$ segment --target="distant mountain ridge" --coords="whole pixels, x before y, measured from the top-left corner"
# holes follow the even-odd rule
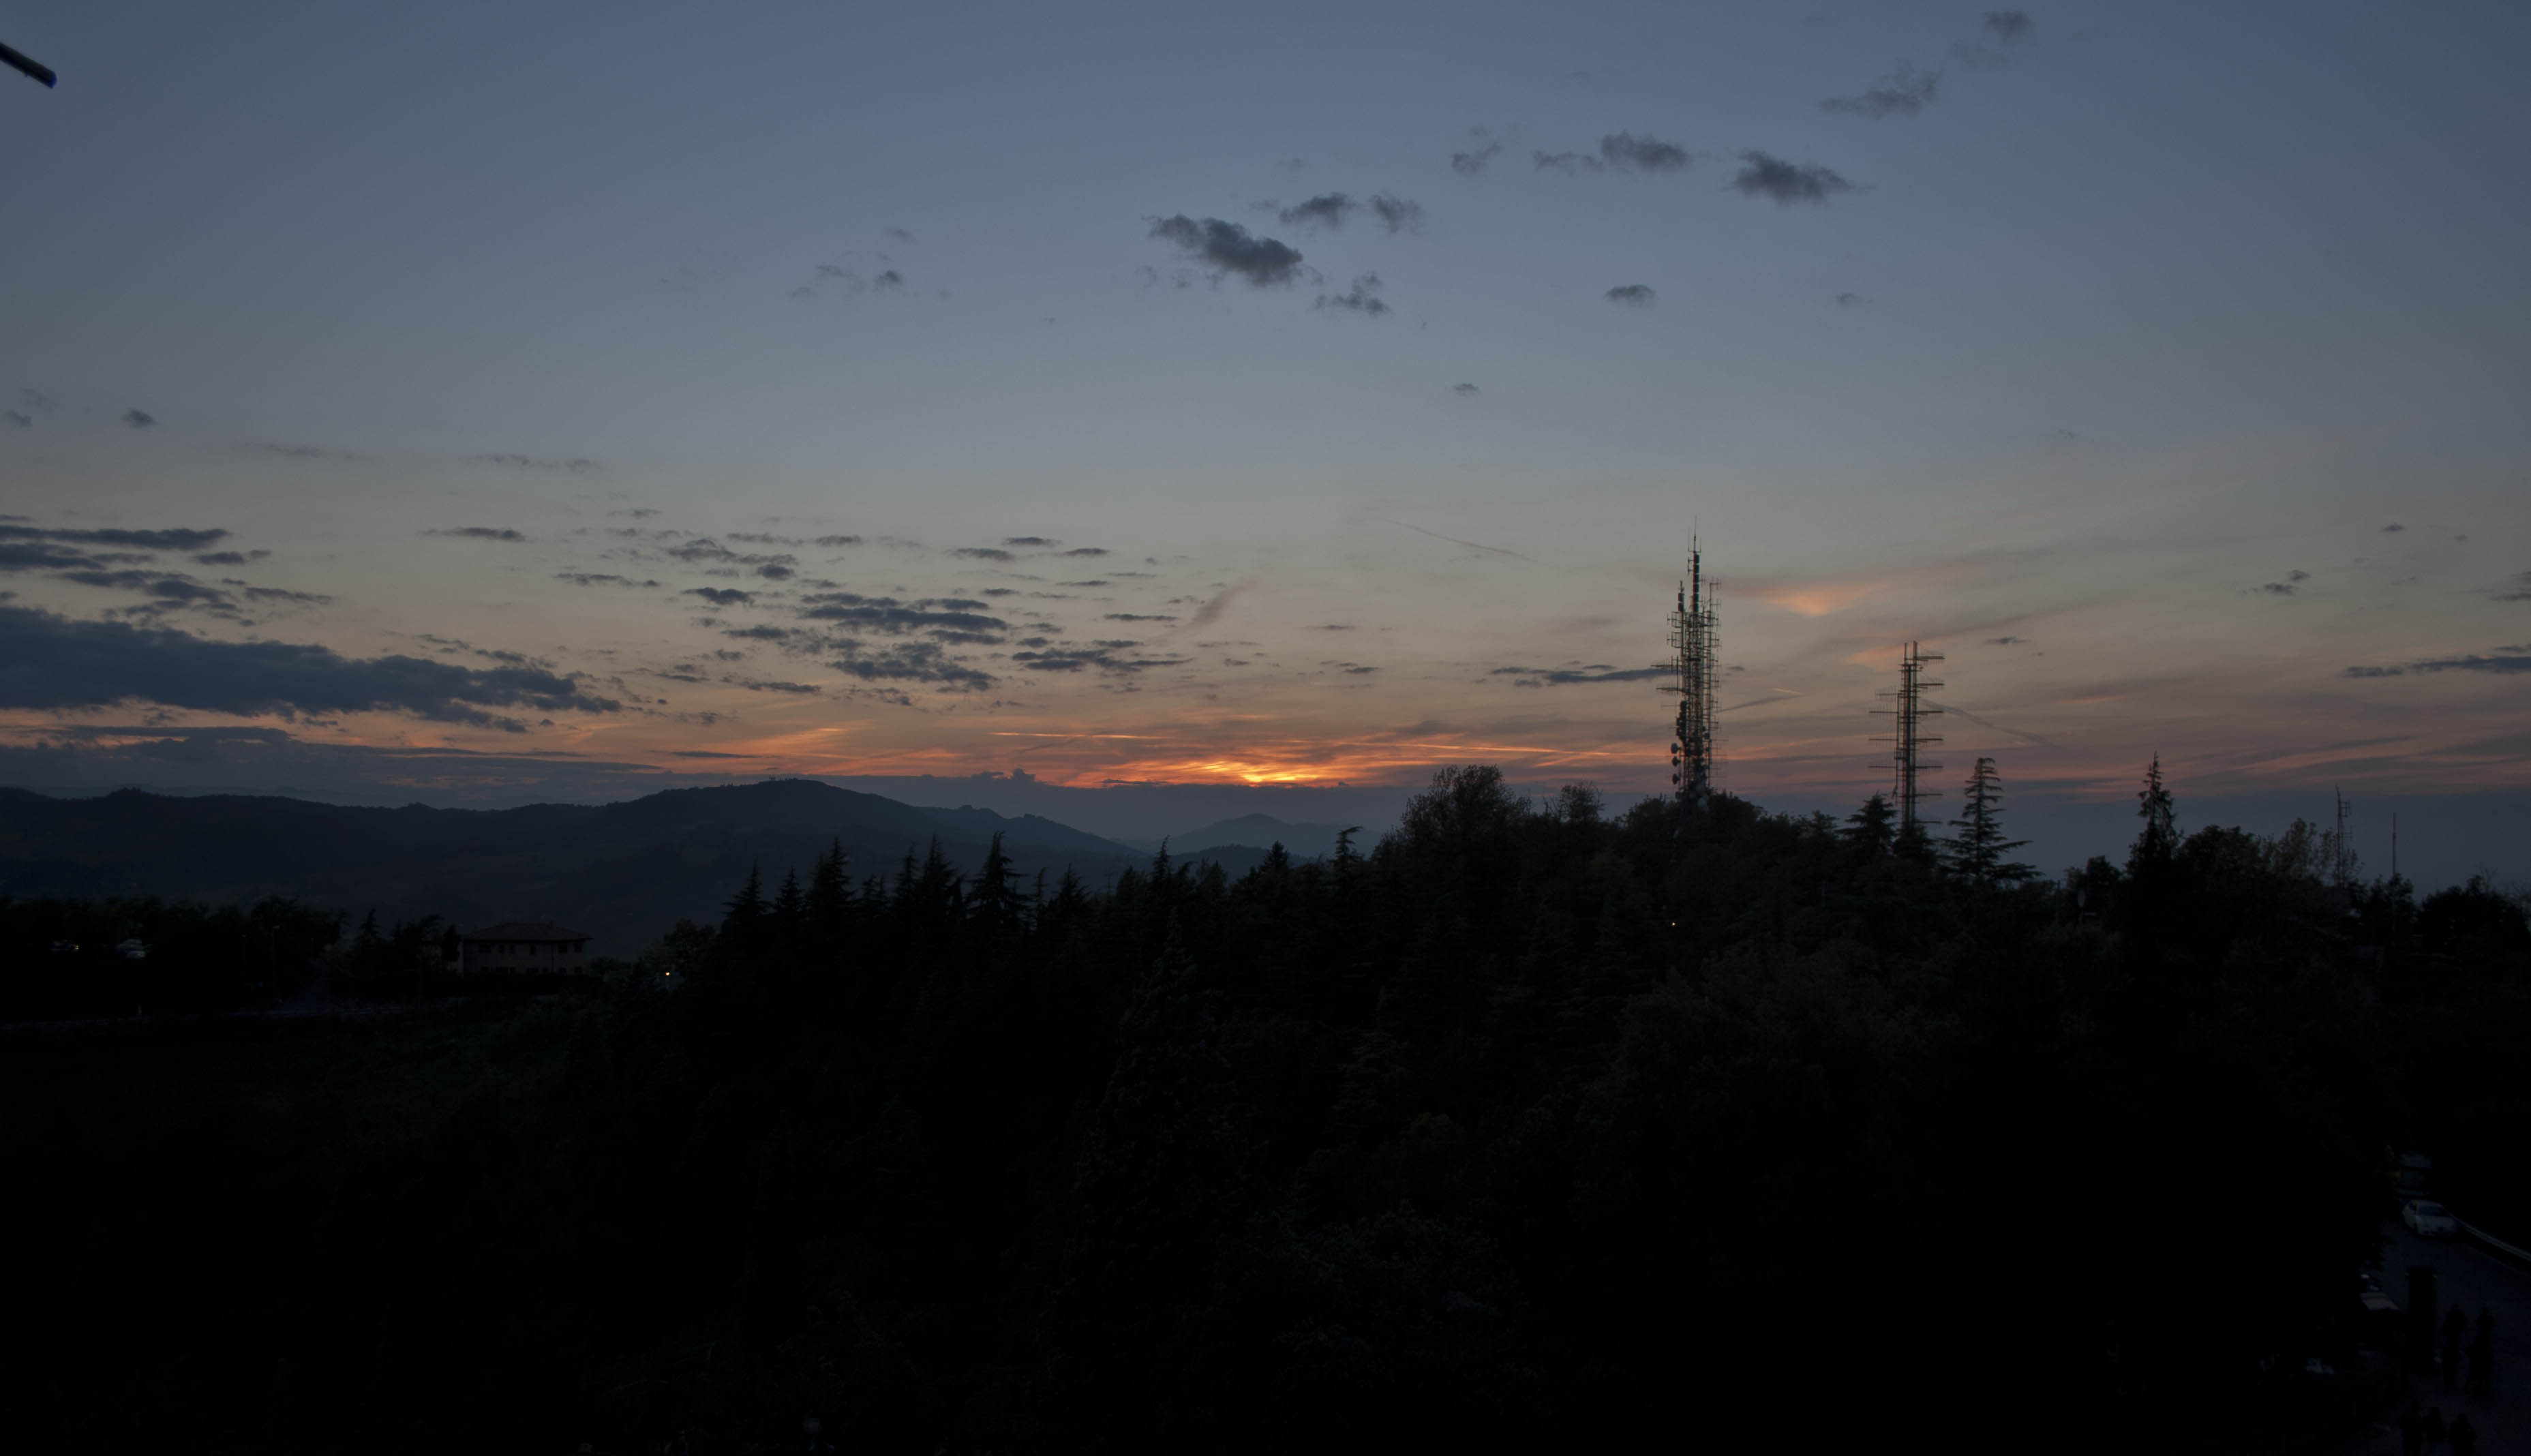
[[[830,843],[842,843],[853,878],[893,874],[905,854],[923,855],[936,838],[946,859],[972,874],[996,831],[1019,873],[1060,875],[1067,867],[1095,885],[1149,858],[1137,850],[1033,814],[1010,818],[980,808],[928,809],[796,778],[730,787],[677,789],[607,805],[538,805],[507,810],[343,807],[276,797],[161,795],[132,789],[95,798],[58,799],[21,789],[0,789],[0,894],[185,898],[228,903],[278,894],[357,918],[374,908],[382,923],[438,913],[463,925],[521,919],[553,921],[591,933],[596,955],[632,956],[681,918],[710,921],[753,867],[770,894],[789,870],[806,871]],[[1223,868],[1237,873],[1247,857],[1229,855]]]

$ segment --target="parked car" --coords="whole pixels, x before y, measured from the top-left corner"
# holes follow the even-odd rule
[[[2411,1200],[2402,1205],[2401,1215],[2403,1223],[2413,1232],[2422,1237],[2435,1238],[2456,1237],[2459,1231],[2458,1220],[2439,1203],[2425,1200]]]

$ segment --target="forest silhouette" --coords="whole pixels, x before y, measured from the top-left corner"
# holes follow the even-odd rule
[[[22,1298],[49,1337],[22,1370],[69,1436],[237,1449],[797,1449],[809,1416],[840,1449],[1291,1449],[1332,1441],[1556,1443],[1762,1438],[1793,1449],[1936,1432],[1964,1447],[2244,1449],[2342,1429],[2352,1397],[2307,1364],[2353,1368],[2355,1275],[2379,1246],[2386,1148],[2426,1139],[2489,1217],[2531,1214],[2507,1152],[2526,1095],[2500,1072],[2531,1021],[2531,938],[2518,904],[2474,882],[2417,903],[2402,880],[2344,883],[2330,835],[2180,827],[2156,763],[2129,852],[2049,879],[2011,862],[1999,775],[1981,761],[1945,837],[1904,831],[1878,796],[1848,818],[1777,815],[1726,795],[1691,818],[1658,798],[1611,817],[1588,785],[1534,806],[1484,765],[1443,769],[1377,845],[1299,863],[1280,848],[1242,877],[1158,857],[1104,887],[1013,872],[997,842],[972,875],[932,849],[890,866],[773,866],[590,993],[334,1022],[222,1021],[106,1038],[18,1037],[7,1066],[9,1166],[26,1170],[41,1258]],[[13,938],[63,904],[0,904]]]

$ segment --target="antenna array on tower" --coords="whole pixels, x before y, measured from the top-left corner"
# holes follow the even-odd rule
[[[1712,794],[1715,700],[1715,620],[1712,594],[1701,581],[1701,549],[1692,537],[1690,575],[1681,585],[1671,622],[1671,644],[1675,652],[1676,681],[1662,689],[1679,697],[1671,748],[1672,782],[1683,821],[1706,809]]]
[[[1920,788],[1921,773],[1940,770],[1940,764],[1921,761],[1921,749],[1941,744],[1941,737],[1923,733],[1923,718],[1940,714],[1942,709],[1926,705],[1923,691],[1944,685],[1924,676],[1925,665],[1944,660],[1940,653],[1923,653],[1916,642],[1905,643],[1900,665],[1901,686],[1896,692],[1879,695],[1895,700],[1893,707],[1873,710],[1893,717],[1895,733],[1872,741],[1892,743],[1893,796],[1899,816],[1898,831],[1902,839],[1912,837],[1919,823],[1918,802],[1940,796],[1939,792]]]

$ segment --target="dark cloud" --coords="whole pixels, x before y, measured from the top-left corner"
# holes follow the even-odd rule
[[[1986,12],[1982,20],[1982,28],[2004,45],[2017,44],[2030,38],[2035,32],[2034,21],[2026,12],[2015,10]]]
[[[990,547],[963,547],[950,549],[949,555],[972,559],[998,562],[1009,562],[1016,559],[1011,551]]]
[[[663,554],[691,565],[720,564],[733,568],[742,566],[755,568],[759,576],[776,580],[792,576],[798,558],[786,553],[735,553],[708,536],[699,538],[663,548]],[[735,569],[719,575],[736,575]]]
[[[872,597],[841,591],[813,593],[803,598],[799,617],[896,636],[917,632],[976,634],[998,634],[1008,631],[1008,622],[937,599],[909,602],[892,597]]]
[[[883,236],[900,243],[911,244],[916,241],[915,236],[909,231],[903,228],[893,227],[884,230]]]
[[[751,691],[802,696],[819,695],[823,690],[816,685],[773,680],[755,680],[736,677],[725,677],[722,681]]]
[[[1657,291],[1645,284],[1629,284],[1610,288],[1603,295],[1607,301],[1623,306],[1638,308],[1650,307],[1657,301]]]
[[[1419,232],[1426,214],[1419,203],[1387,194],[1374,195],[1368,203],[1388,234]]]
[[[1493,668],[1489,675],[1514,677],[1518,687],[1534,687],[1657,680],[1676,672],[1675,666],[1658,666],[1633,669],[1620,669],[1604,664],[1592,664],[1583,667],[1551,669],[1512,666]]]
[[[2261,585],[2257,589],[2266,593],[2278,595],[2292,595],[2296,593],[2296,587],[2286,583],[2272,582]]]
[[[681,594],[696,595],[716,606],[742,605],[752,605],[756,599],[752,591],[734,588],[686,588]]]
[[[1316,308],[1348,310],[1376,318],[1390,311],[1389,306],[1376,295],[1382,284],[1375,272],[1355,277],[1348,293],[1341,295],[1319,295],[1315,305]]]
[[[2023,644],[2030,640],[2016,636],[2001,636],[1984,640],[1987,644],[2001,645]]]
[[[1336,192],[1313,197],[1278,212],[1278,220],[1287,226],[1318,226],[1331,228],[1341,228],[1350,215],[1361,206],[1348,193]]]
[[[114,553],[91,554],[52,542],[32,541],[0,541],[0,572],[89,570],[100,569],[109,564],[106,556]]]
[[[1002,543],[1005,547],[1026,548],[1051,548],[1059,545],[1060,541],[1050,538],[1033,535],[1005,537]]]
[[[243,565],[270,557],[270,551],[258,548],[250,551],[224,550],[197,554],[192,558],[198,564],[213,566],[230,566]]]
[[[2518,589],[2499,594],[2495,599],[2502,601],[2531,601],[2531,571],[2517,574],[2514,584]]]
[[[1068,549],[1062,553],[1065,557],[1084,558],[1102,557],[1112,553],[1106,548],[1084,547]]]
[[[1842,292],[1835,296],[1833,301],[1839,308],[1850,308],[1862,307],[1870,301],[1863,296],[1853,292]]]
[[[487,453],[468,457],[474,464],[527,471],[577,474],[591,474],[602,469],[598,463],[588,458],[576,457],[565,458],[537,457],[515,453]]]
[[[1126,650],[1139,646],[1138,643],[1101,641],[1084,648],[1051,647],[1012,653],[1012,660],[1032,670],[1058,672],[1094,670],[1116,675],[1131,675],[1156,668],[1184,665],[1194,659],[1183,657],[1164,658],[1125,654]]]
[[[863,537],[857,534],[830,534],[816,537],[813,542],[817,546],[831,548],[858,545],[863,542]]]
[[[304,444],[293,444],[265,441],[254,441],[244,444],[243,449],[283,459],[308,461],[364,462],[372,458],[357,453]]]
[[[215,545],[232,533],[224,529],[48,529],[15,525],[0,525],[0,539],[42,540],[152,550],[200,550]]]
[[[1473,150],[1454,152],[1450,160],[1452,170],[1464,176],[1484,175],[1493,158],[1503,150],[1501,143],[1489,141]]]
[[[2432,673],[2456,670],[2503,675],[2531,674],[2531,653],[2521,648],[2505,648],[2492,654],[2474,654],[2423,660],[2402,666],[2358,666],[2345,669],[2345,675],[2354,678],[2385,678],[2416,673]]]
[[[0,411],[0,422],[14,428],[29,428],[35,422],[30,416],[16,410]]]
[[[1745,196],[1772,199],[1781,206],[1800,202],[1824,203],[1831,196],[1853,190],[1854,185],[1824,165],[1791,163],[1755,150],[1742,153],[1742,168],[1731,185]]]
[[[555,580],[585,587],[599,586],[615,586],[651,588],[660,588],[663,584],[655,580],[637,581],[621,575],[578,572],[556,573]]]
[[[1828,98],[1819,103],[1823,111],[1881,119],[1892,116],[1914,116],[1936,99],[1940,78],[1939,73],[1901,70],[1856,96]]]
[[[889,269],[877,275],[872,281],[872,287],[884,290],[892,290],[900,288],[904,285],[904,278],[897,270]]]
[[[275,714],[287,717],[376,710],[410,713],[426,719],[525,731],[525,724],[487,709],[524,708],[538,711],[616,712],[620,702],[587,694],[571,679],[530,666],[478,669],[403,655],[351,659],[321,645],[273,642],[220,643],[164,627],[75,620],[38,609],[0,607],[0,707],[51,710],[100,707],[130,701],[243,715]]]
[[[1460,382],[1451,386],[1452,392],[1462,398],[1473,397],[1481,393],[1480,387],[1472,382]]]
[[[2383,533],[2395,533],[2404,532],[2404,526],[2398,523],[2391,523],[2380,528]]]
[[[1600,144],[1600,159],[1618,170],[1652,172],[1675,172],[1685,170],[1690,162],[1689,153],[1680,145],[1649,137],[1637,137],[1630,133],[1620,133],[1603,137]]]
[[[1182,214],[1153,221],[1149,236],[1168,242],[1212,270],[1216,276],[1236,273],[1254,287],[1288,285],[1299,277],[1304,254],[1275,239],[1255,237],[1240,225],[1209,217],[1199,221]]]
[[[526,541],[527,537],[516,530],[475,526],[425,531],[423,534],[428,535],[508,542]]]
[[[235,604],[231,594],[183,574],[129,569],[116,571],[77,570],[60,573],[61,579],[101,588],[139,591],[166,605],[202,607],[218,610],[233,610]]]
[[[1178,616],[1127,613],[1109,613],[1103,615],[1103,620],[1134,623],[1148,622],[1172,623],[1179,621]]]
[[[251,601],[283,604],[323,605],[331,603],[336,599],[330,595],[276,588],[249,586],[229,581],[228,585],[240,587],[243,595]]]
[[[1604,163],[1598,157],[1584,153],[1569,151],[1557,153],[1533,151],[1534,170],[1559,170],[1570,176],[1604,171]]]
[[[931,683],[953,691],[973,691],[991,687],[996,680],[989,674],[950,658],[938,644],[928,643],[895,644],[874,652],[856,643],[843,644],[844,655],[828,663],[832,669],[864,681],[910,681]]]
[[[2310,579],[2311,574],[2305,570],[2296,569],[2288,571],[2285,578],[2288,583],[2300,583]]]
[[[128,409],[118,418],[130,428],[144,430],[152,427],[158,422],[154,417],[137,408]]]

